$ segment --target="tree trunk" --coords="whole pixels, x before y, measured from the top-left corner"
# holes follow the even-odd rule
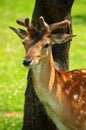
[[[25,97],[24,114],[23,126],[22,130],[58,130],[55,125],[50,119],[47,114],[45,109],[43,105],[38,98],[34,90],[33,82],[32,81],[32,74],[31,68],[29,72],[28,71],[27,84],[27,88],[25,93]],[[35,6],[32,18],[32,22],[37,28],[41,27],[39,25],[39,17],[42,16],[44,17],[45,21],[49,24],[56,22],[61,21],[65,19],[69,19],[71,22],[71,8],[74,0],[36,0]],[[53,55],[54,59],[57,63],[60,70],[67,70],[69,65],[69,53],[70,41],[62,45],[54,45],[53,48]],[[64,33],[64,32],[68,33],[72,33],[72,26],[70,25],[71,26],[64,29],[58,29],[60,30],[53,32],[56,33]]]

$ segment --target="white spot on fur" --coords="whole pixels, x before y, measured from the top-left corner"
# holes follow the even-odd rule
[[[80,114],[83,114],[85,112],[82,110],[80,110]]]
[[[78,98],[78,94],[74,94],[73,96],[76,101]]]
[[[67,88],[65,92],[69,95],[69,90],[68,92]]]
[[[82,70],[83,73],[86,73],[86,70]]]

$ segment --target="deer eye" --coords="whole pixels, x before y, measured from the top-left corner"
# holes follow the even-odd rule
[[[48,48],[49,44],[47,42],[43,47],[43,49],[46,48]]]

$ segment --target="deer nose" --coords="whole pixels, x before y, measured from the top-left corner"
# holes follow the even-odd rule
[[[22,62],[23,65],[25,66],[29,66],[32,61],[33,60],[25,60],[25,58]]]

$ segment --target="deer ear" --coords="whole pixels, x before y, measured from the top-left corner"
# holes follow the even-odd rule
[[[21,39],[24,39],[26,37],[27,33],[25,30],[21,29],[17,29],[13,27],[9,26],[11,30],[15,32]]]
[[[67,34],[50,34],[49,37],[51,40],[52,44],[57,44],[55,43],[60,44],[61,44],[66,42],[70,40],[77,35]]]

